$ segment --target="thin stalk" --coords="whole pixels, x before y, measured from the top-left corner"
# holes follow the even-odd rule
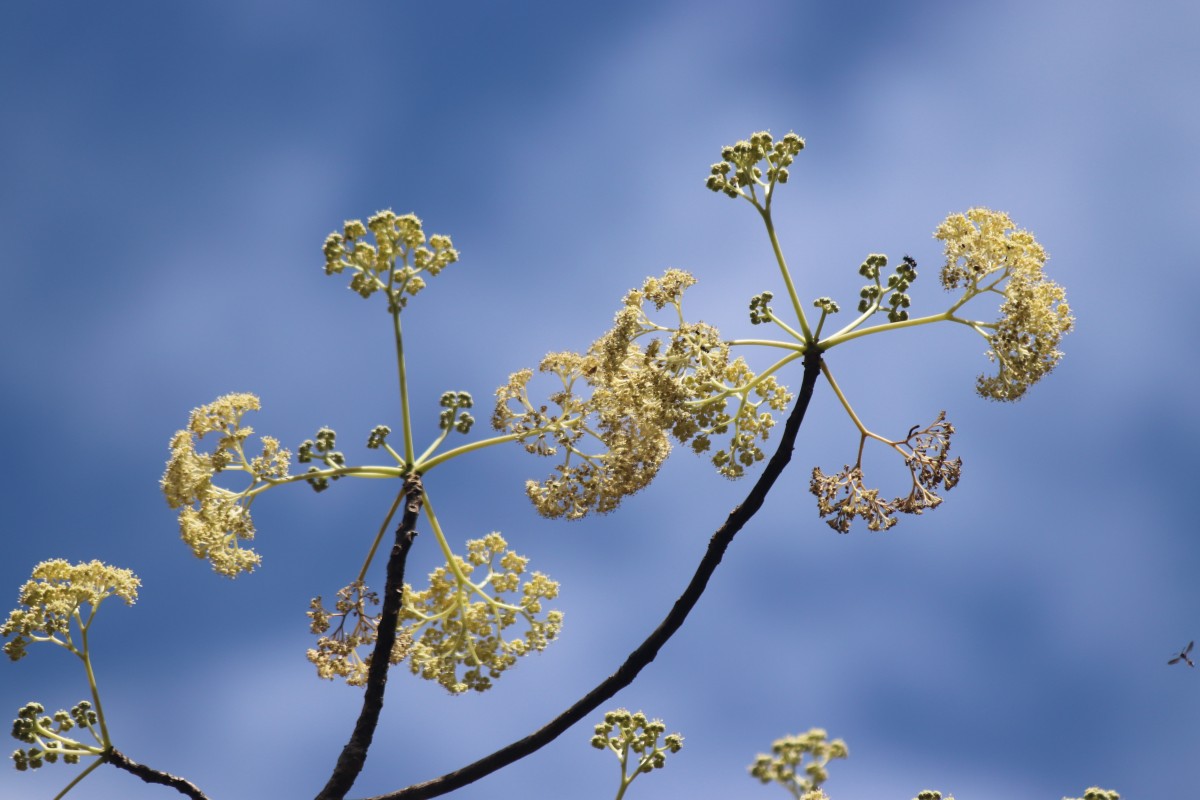
[[[72,780],[55,796],[53,800],[60,800],[67,795],[70,790],[77,785],[90,773],[104,763],[104,759],[98,758],[83,771]]]
[[[805,345],[792,342],[784,342],[776,340],[754,339],[736,339],[725,342],[731,346],[760,346],[782,348],[796,351],[799,353],[803,353]]]
[[[814,338],[808,324],[807,320],[800,302],[779,242],[768,207],[768,208],[759,208],[760,214],[767,230],[778,265],[803,334],[803,341],[807,343],[813,342]]]
[[[423,457],[414,463],[414,470],[425,474],[435,467],[455,457],[487,447],[516,440],[520,438],[517,434],[505,434],[473,442],[453,448],[427,460]]]
[[[96,615],[96,606],[92,605],[87,624],[83,623],[76,609],[75,616],[80,625],[82,648],[81,657],[84,663],[92,699],[101,729],[101,745],[107,749],[111,744],[105,716],[103,712],[94,671],[91,663],[88,638],[89,628]]]
[[[392,313],[397,362],[402,421],[404,436],[405,464],[411,465],[415,462],[413,441],[414,433],[411,423],[409,396],[400,319],[400,310],[397,309]]]
[[[379,531],[372,544],[356,580],[359,582],[365,581],[365,576],[369,566],[372,562],[378,547],[393,517],[401,502],[406,495],[406,491],[403,487],[398,493],[387,513]]]
[[[860,337],[888,331],[945,321],[952,321],[966,324],[964,320],[955,317],[951,311],[948,310],[939,314],[916,318],[895,322],[890,322],[858,330],[849,330],[845,329],[822,341],[822,346],[828,349]]]

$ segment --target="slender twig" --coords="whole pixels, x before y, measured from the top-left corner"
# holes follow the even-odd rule
[[[196,786],[183,778],[148,767],[132,760],[116,749],[112,747],[106,755],[106,760],[110,763],[139,777],[145,782],[172,787],[193,800],[208,800],[207,796]]]
[[[423,490],[420,475],[413,474],[406,478],[405,491],[407,502],[404,513],[395,533],[395,539],[388,562],[383,602],[377,629],[377,637],[370,661],[362,708],[350,739],[344,747],[328,782],[315,800],[342,800],[362,770],[381,713],[391,654],[395,643],[402,599],[404,571],[407,555],[416,535],[416,522],[421,509]]]
[[[760,508],[772,486],[790,460],[795,441],[820,372],[820,348],[811,346],[805,356],[803,379],[796,404],[786,422],[778,448],[742,504],[735,508],[711,538],[706,552],[689,584],[661,623],[615,672],[565,711],[535,732],[465,767],[437,778],[390,793],[373,797],[368,800],[415,800],[439,796],[458,789],[531,754],[552,741],[632,682],[640,671],[654,659],[661,648],[681,626],[699,599],[733,538]]]

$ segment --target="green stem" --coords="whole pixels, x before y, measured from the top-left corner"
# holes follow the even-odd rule
[[[768,208],[759,208],[761,217],[766,227],[778,265],[803,334],[804,343],[810,343],[814,340],[784,257],[778,239],[769,210],[769,194],[768,197]]]
[[[245,492],[241,496],[251,498],[278,486],[306,480],[310,478],[323,477],[327,478],[348,476],[364,478],[402,478],[409,474],[411,470],[401,467],[371,466],[354,466],[350,467],[339,467],[287,476],[283,478],[273,479]],[[235,469],[231,467],[225,471]]]
[[[834,395],[838,396],[842,408],[846,409],[846,414],[850,415],[850,419],[854,422],[854,427],[858,428],[858,432],[866,437],[873,435],[858,418],[845,395],[841,391],[841,386],[839,386],[837,381],[833,379],[833,373],[829,372],[829,368],[823,360],[821,363],[821,372],[829,382],[829,386],[832,387]],[[862,447],[859,448],[859,457],[862,457]]]
[[[849,330],[849,326],[821,342],[822,347],[827,350],[838,345],[857,338],[886,331],[946,321],[964,322],[953,315],[951,309],[939,314],[905,320],[897,322],[890,322],[858,330]]]
[[[389,526],[390,522],[406,495],[407,487],[402,487],[392,504],[384,520],[378,533],[373,542],[360,571],[357,578],[357,582],[364,582],[367,570],[372,562],[378,547]]]
[[[101,731],[101,745],[105,748],[112,747],[101,702],[94,672],[90,659],[90,652],[88,639],[90,624],[95,619],[98,603],[92,606],[87,623],[84,624],[77,608],[74,613],[76,619],[80,626],[82,647],[81,657],[84,663],[90,690]]]
[[[392,314],[398,371],[398,375],[404,440],[405,462],[410,465],[415,462],[413,439],[414,434],[411,423],[406,371],[406,367],[400,321],[400,312],[398,308]]]
[[[97,759],[92,763],[82,772],[67,784],[52,800],[60,800],[67,795],[70,790],[80,783],[83,779],[104,762],[104,759]]]
[[[452,551],[438,521],[429,501],[427,494],[423,493],[423,504],[422,508],[429,521],[438,543],[446,560],[447,565],[461,585],[469,582],[466,576],[462,574]]]
[[[802,355],[806,349],[804,345],[791,342],[784,342],[776,340],[754,339],[736,339],[725,342],[731,346],[760,346],[781,348],[795,351]]]
[[[435,467],[455,457],[487,447],[506,442],[518,440],[520,436],[516,434],[506,434],[462,445],[444,452],[426,461],[423,457],[414,464],[414,471],[426,474]]]

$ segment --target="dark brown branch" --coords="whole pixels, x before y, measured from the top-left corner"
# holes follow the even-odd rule
[[[159,771],[133,761],[115,748],[111,748],[105,757],[108,762],[141,778],[144,782],[168,786],[175,789],[193,800],[208,800],[207,796],[197,787],[185,779],[163,772]]]
[[[394,792],[373,797],[368,800],[414,800],[439,796],[458,789],[531,754],[552,741],[632,682],[640,671],[654,659],[661,648],[680,627],[699,599],[733,538],[760,508],[768,492],[790,460],[795,441],[813,392],[820,367],[820,350],[813,346],[805,356],[803,379],[796,404],[786,422],[778,448],[742,504],[735,508],[711,538],[708,548],[691,581],[662,622],[613,674],[561,714],[539,730],[469,765],[435,779]]]
[[[395,539],[388,562],[383,602],[377,629],[377,637],[370,659],[362,709],[350,739],[343,749],[327,784],[317,796],[316,800],[342,800],[362,770],[381,713],[391,654],[396,640],[399,615],[401,608],[406,558],[416,535],[417,518],[421,508],[423,487],[419,475],[411,475],[406,479],[405,490],[407,501],[404,513],[395,533]]]

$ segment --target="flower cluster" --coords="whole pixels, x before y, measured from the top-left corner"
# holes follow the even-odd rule
[[[721,153],[722,161],[712,165],[706,185],[711,191],[723,193],[732,198],[747,196],[743,189],[757,185],[769,188],[777,183],[786,183],[789,176],[788,168],[805,145],[804,140],[794,133],[789,133],[779,141],[774,141],[770,132],[756,132],[747,140],[742,140],[731,146],[725,146]],[[765,159],[767,169],[765,182],[762,169],[757,165]]]
[[[925,790],[920,792],[914,800],[954,800],[953,796],[946,795],[943,799],[943,795],[939,791],[933,790]]]
[[[1064,800],[1120,800],[1120,796],[1116,791],[1110,790],[1105,790],[1098,787],[1090,787],[1085,792],[1082,798],[1064,798]]]
[[[37,703],[30,703],[20,709],[13,723],[12,737],[34,746],[24,749],[17,749],[11,756],[18,771],[40,768],[45,763],[55,763],[61,755],[65,764],[77,764],[82,755],[102,755],[105,748],[81,743],[63,734],[77,727],[88,730],[99,743],[103,741],[96,727],[98,718],[89,701],[81,701],[69,711],[59,710],[52,716],[44,716],[45,707]]]
[[[827,763],[833,759],[844,759],[848,757],[848,750],[844,741],[839,738],[828,742],[826,730],[814,728],[805,733],[778,739],[772,745],[772,755],[760,754],[749,768],[750,775],[764,784],[775,782],[787,789],[798,800],[808,800],[828,778]],[[806,754],[810,760],[804,764]]]
[[[254,538],[254,527],[248,510],[256,487],[287,477],[291,454],[273,437],[261,436],[262,452],[248,459],[244,444],[254,429],[242,424],[242,417],[248,411],[261,409],[259,398],[249,393],[228,394],[192,411],[187,429],[178,431],[170,441],[171,456],[160,484],[170,507],[180,509],[179,520],[182,537],[198,558],[207,558],[216,572],[232,577],[255,568],[262,559],[251,549],[242,547],[240,542]],[[213,485],[213,475],[224,470],[244,471],[251,475],[251,484],[239,493]],[[197,452],[196,446],[208,434],[218,434],[216,447],[212,453]]]
[[[938,227],[934,237],[943,241],[946,261],[941,274],[942,283],[947,290],[964,287],[968,296],[989,292],[1002,293],[1001,317],[996,323],[979,326],[990,330],[988,358],[999,365],[998,375],[978,377],[977,388],[980,395],[996,400],[1011,401],[1019,399],[1029,387],[1050,372],[1063,357],[1058,348],[1062,336],[1071,330],[1073,321],[1063,288],[1045,277],[1043,269],[1048,255],[1028,231],[1017,229],[1007,214],[983,208],[972,208],[965,214],[952,214]]]
[[[415,295],[426,285],[423,275],[436,276],[448,265],[457,261],[459,256],[448,236],[435,234],[426,239],[420,220],[413,214],[398,216],[390,210],[384,210],[369,218],[365,226],[360,220],[346,221],[342,233],[334,232],[328,236],[323,247],[326,275],[339,274],[348,268],[354,273],[349,287],[365,299],[382,290],[388,299],[389,312],[398,313],[407,303],[408,297]],[[363,241],[369,231],[373,236],[375,245]]]
[[[140,581],[130,570],[109,566],[97,561],[72,565],[61,558],[39,563],[32,572],[32,579],[22,586],[19,593],[20,608],[13,610],[0,628],[0,637],[15,637],[2,648],[12,661],[17,661],[24,656],[29,643],[37,641],[51,641],[79,654],[72,641],[70,627],[73,619],[82,628],[84,624],[79,610],[85,605],[90,606],[89,620],[104,599],[114,595],[131,605],[135,602]]]
[[[376,642],[379,616],[368,612],[368,606],[377,606],[380,602],[377,593],[367,589],[360,579],[339,590],[333,612],[325,610],[320,595],[313,599],[307,614],[311,621],[311,631],[315,634],[324,634],[329,631],[333,619],[340,619],[332,634],[318,638],[316,647],[307,650],[306,658],[316,666],[318,677],[331,680],[335,677],[342,677],[348,685],[357,686],[365,685],[371,657],[360,657],[358,647],[369,647]],[[389,659],[391,664],[398,664],[405,658],[412,639],[401,631],[394,644]],[[347,633],[346,624],[351,618],[355,621]]]
[[[604,723],[596,725],[590,742],[593,747],[600,750],[608,749],[616,755],[621,764],[622,772],[622,785],[618,797],[623,796],[624,790],[637,775],[665,767],[666,754],[679,752],[683,745],[683,738],[679,733],[667,734],[660,745],[659,740],[667,728],[661,720],[649,720],[642,711],[631,713],[624,708],[604,713]],[[631,751],[637,755],[637,760],[630,772],[629,755]]]
[[[792,396],[771,376],[759,379],[741,358],[733,359],[715,327],[682,321],[681,294],[696,281],[686,272],[670,269],[660,278],[651,278],[627,294],[611,328],[584,353],[551,353],[542,360],[538,371],[557,376],[562,387],[548,398],[558,409],[531,402],[528,390],[532,369],[514,373],[507,384],[499,388],[492,424],[515,435],[530,453],[547,456],[563,453],[563,462],[547,480],[527,483],[527,492],[543,516],[577,519],[594,510],[602,513],[615,509],[622,499],[648,485],[671,450],[668,435],[702,453],[710,449],[712,437],[729,435],[729,445],[713,454],[713,463],[724,476],[737,477],[764,455],[758,445],[776,422],[763,405],[775,410],[785,409]],[[664,327],[651,321],[645,306],[661,310],[670,304],[680,317],[676,327]],[[595,454],[585,451],[585,436],[599,441],[604,450]]]
[[[411,672],[436,681],[452,693],[487,690],[501,673],[515,664],[518,657],[543,650],[561,632],[562,612],[543,609],[543,601],[557,597],[559,584],[538,571],[524,577],[529,560],[506,548],[508,543],[495,531],[482,539],[467,541],[467,557],[452,556],[452,562],[431,572],[428,589],[418,592],[406,585],[400,619],[401,632],[412,642],[408,650]],[[509,636],[508,629],[522,619],[527,627],[524,636]],[[477,568],[487,569],[482,579],[471,579]],[[504,595],[516,595],[507,601]]]
[[[959,482],[962,464],[960,458],[949,459],[950,441],[955,429],[945,418],[944,411],[927,427],[914,426],[904,440],[886,443],[905,458],[912,480],[909,495],[888,500],[880,497],[879,490],[865,486],[861,461],[852,466],[846,465],[843,471],[831,476],[825,475],[819,467],[814,467],[809,490],[817,497],[819,514],[823,517],[833,514],[833,519],[826,520],[827,524],[840,533],[848,533],[855,517],[860,517],[871,531],[887,530],[897,523],[894,513],[922,514],[925,510],[937,507],[943,500],[937,493],[938,489],[951,490]]]

